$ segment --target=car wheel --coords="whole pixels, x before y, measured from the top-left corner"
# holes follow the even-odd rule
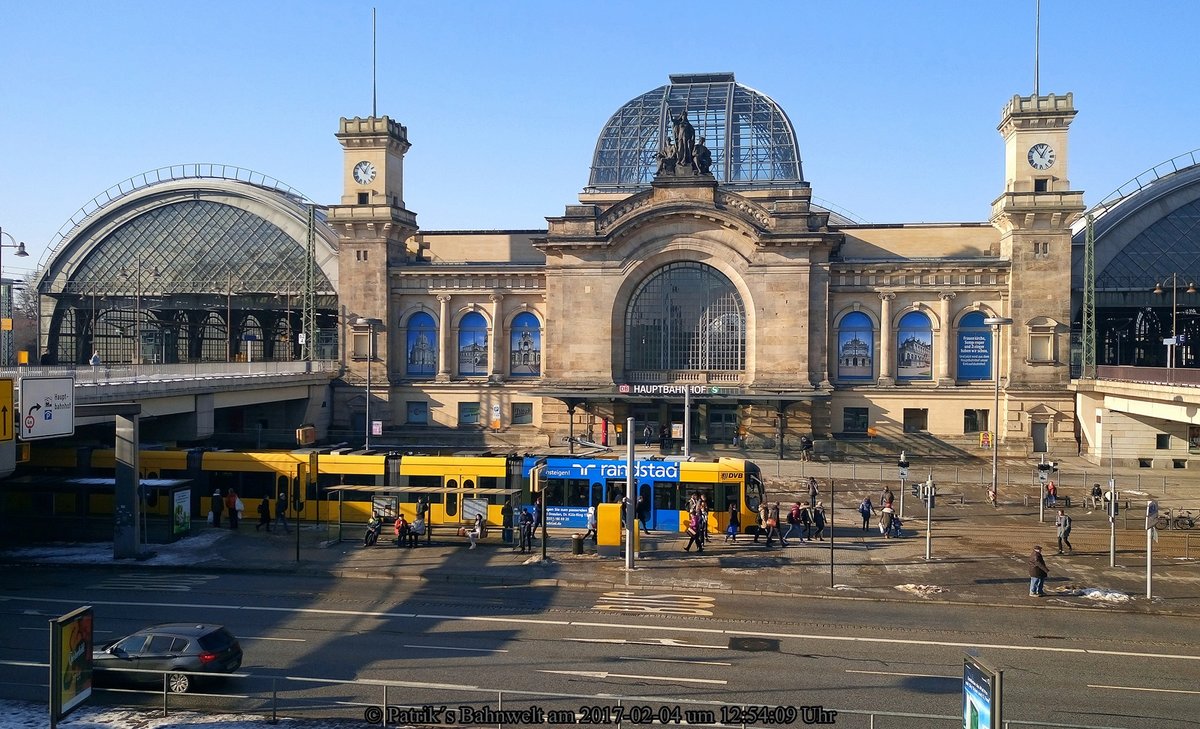
[[[190,678],[187,674],[173,673],[168,675],[168,684],[169,690],[173,693],[187,693],[190,687]]]

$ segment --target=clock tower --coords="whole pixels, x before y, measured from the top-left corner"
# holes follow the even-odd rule
[[[1001,306],[996,315],[1014,320],[1000,335],[997,349],[1000,374],[1008,403],[1008,418],[1002,409],[998,422],[1012,435],[1038,428],[1032,415],[1051,420],[1050,435],[1071,423],[1068,416],[1074,409],[1070,402],[1047,401],[1048,391],[1067,392],[1070,376],[1071,290],[1071,225],[1085,209],[1082,192],[1070,189],[1068,129],[1076,113],[1071,94],[1015,96],[1004,106],[998,128],[1004,140],[1005,176],[1004,191],[992,204],[991,223],[1000,231],[998,257],[1009,264],[1006,283],[1002,269],[999,275]],[[1023,418],[1016,411],[1026,411]]]
[[[410,147],[406,128],[388,117],[373,117],[341,119],[336,137],[344,148],[342,204],[329,207],[327,221],[338,234],[340,343],[344,361],[356,375],[365,379],[367,365],[373,353],[375,383],[386,386],[393,370],[389,353],[396,351],[397,312],[392,311],[390,286],[391,270],[406,263],[406,241],[418,230],[415,214],[403,206],[403,157]],[[389,420],[387,407],[373,411],[372,419]],[[376,393],[375,399],[387,399],[384,393]],[[371,325],[359,324],[360,319],[370,321]]]

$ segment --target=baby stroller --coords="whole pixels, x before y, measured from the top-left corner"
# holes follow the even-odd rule
[[[893,515],[890,525],[890,532],[892,536],[898,538],[902,536],[902,522],[898,515]]]

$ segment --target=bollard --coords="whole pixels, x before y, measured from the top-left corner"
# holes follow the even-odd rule
[[[583,535],[579,534],[572,534],[572,545],[571,550],[573,555],[582,555],[584,542]]]

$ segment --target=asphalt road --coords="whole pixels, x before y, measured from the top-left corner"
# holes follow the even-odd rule
[[[96,571],[76,568],[0,571],[0,698],[45,700],[48,619],[86,603],[96,607],[96,642],[105,642],[152,623],[196,620],[226,624],[241,639],[246,655],[241,675],[211,687],[202,696],[170,697],[172,707],[270,712],[272,692],[277,692],[282,713],[293,716],[338,716],[361,721],[368,706],[381,704],[386,681],[389,705],[495,706],[500,693],[507,709],[571,709],[617,706],[646,718],[702,720],[709,717],[738,724],[738,706],[822,706],[839,712],[837,726],[867,726],[867,719],[848,711],[873,711],[960,716],[963,656],[971,650],[1004,672],[1005,718],[1068,725],[1163,728],[1200,725],[1200,619],[1065,609],[1031,599],[1029,608],[1014,608],[671,592],[505,587],[267,575]],[[95,701],[161,706],[161,695],[104,690]],[[891,718],[876,720],[877,727],[957,726],[954,722]],[[606,723],[615,716],[600,708],[588,723]],[[786,714],[758,724],[801,724]]]

